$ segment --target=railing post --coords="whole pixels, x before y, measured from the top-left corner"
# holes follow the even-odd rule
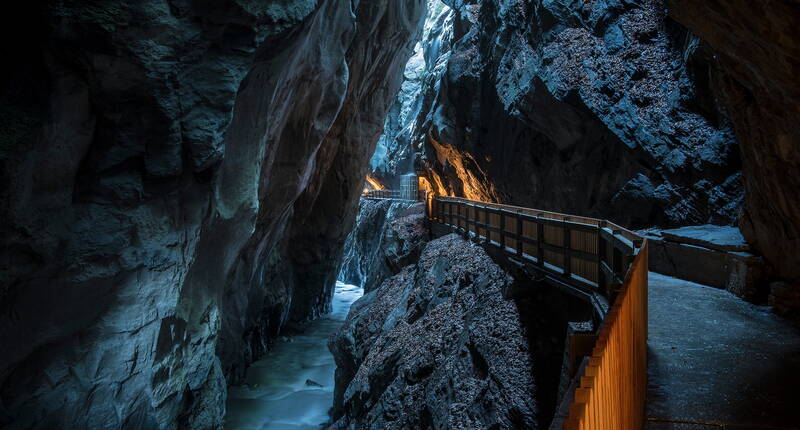
[[[540,266],[544,266],[544,230],[543,213],[539,213],[537,217],[537,264]]]
[[[470,211],[469,207],[467,203],[461,203],[463,212],[462,217],[463,215],[463,223],[466,237],[469,241],[471,235],[470,234],[469,224],[470,222],[470,214],[469,216]]]
[[[453,221],[454,221],[453,210],[453,203],[449,201],[446,203],[447,207],[448,225],[450,225],[452,229],[455,225]]]
[[[607,244],[603,236],[602,232],[606,225],[606,221],[603,220],[598,223],[597,236],[597,243],[598,251],[597,266],[598,276],[597,274],[598,284],[598,288],[602,291],[608,293],[607,286],[607,281],[602,266],[606,262]]]
[[[517,236],[516,247],[517,255],[521,258],[523,254],[524,244],[522,240],[523,236],[523,223],[520,209],[518,210],[516,212]]]
[[[476,204],[476,210],[475,214],[476,218],[476,234],[480,240],[481,235],[480,233],[481,227],[477,224],[481,223],[481,219],[478,213],[482,213],[484,219],[482,223],[486,224],[485,223],[485,218],[486,216],[485,207]]]
[[[471,216],[469,217],[472,228],[470,231],[474,230],[475,235],[475,239],[478,240],[479,238],[478,231],[477,218],[476,220],[477,214],[476,216],[477,211],[477,207],[474,203],[470,205],[469,213],[470,211]]]
[[[499,225],[500,230],[499,237],[500,246],[501,250],[505,251],[505,217],[503,209],[498,209]]]
[[[615,277],[620,279],[624,282],[625,274],[622,270],[622,257],[621,253],[617,247],[612,244],[612,256],[611,267]],[[621,234],[621,230],[616,229],[612,231],[615,240],[618,235]]]
[[[571,275],[571,231],[568,226],[568,223],[571,217],[564,217],[562,226],[563,234],[563,273],[566,277]]]

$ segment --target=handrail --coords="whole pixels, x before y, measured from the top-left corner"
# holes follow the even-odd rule
[[[647,380],[647,358],[648,314],[647,303],[648,269],[648,243],[644,241],[609,312],[601,325],[597,340],[585,367],[580,375],[580,386],[575,390],[563,430],[604,429],[636,430],[643,429]]]
[[[634,233],[605,220],[451,197],[437,197],[429,200],[429,218],[471,238],[482,240],[484,244],[497,247],[570,284],[592,289],[613,298],[613,304],[603,320],[588,362],[578,376],[579,383],[574,392],[567,417],[563,422],[563,429],[613,429],[630,430],[642,428],[647,374],[646,342],[647,338],[647,295],[648,245],[646,240]]]
[[[384,189],[382,190],[371,190],[365,191],[362,195],[363,198],[370,199],[400,199],[407,200],[426,201],[428,197],[428,191],[424,190],[418,190],[416,194],[416,199],[409,199],[404,196],[401,190]]]
[[[498,247],[571,284],[595,290],[610,296],[621,286],[630,265],[643,243],[643,239],[634,233],[605,220],[546,211],[452,197],[438,197],[433,199],[430,211],[430,218],[468,236],[485,239],[487,243]]]

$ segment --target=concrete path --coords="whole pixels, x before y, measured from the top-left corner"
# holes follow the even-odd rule
[[[676,429],[684,430],[731,429],[800,429],[800,330],[771,313],[768,308],[752,305],[724,291],[656,274],[651,272],[649,296],[649,372],[647,408],[647,429],[655,430]]]

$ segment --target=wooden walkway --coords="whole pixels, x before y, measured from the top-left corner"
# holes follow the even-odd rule
[[[647,384],[647,290],[648,280],[647,241],[638,235],[608,221],[538,210],[451,197],[436,197],[420,194],[420,200],[426,200],[430,220],[468,238],[499,249],[559,281],[591,294],[606,296],[612,304],[601,320],[599,329],[590,340],[587,356],[574,380],[574,391],[568,394],[569,402],[562,417],[557,416],[554,425],[566,429],[596,429],[625,430],[642,429],[644,422],[645,391]],[[389,189],[364,195],[368,198],[401,195]]]
[[[800,430],[800,400],[795,390],[800,384],[800,330],[771,312],[769,308],[748,303],[726,291],[662,275],[651,273],[649,288],[650,308],[648,350],[649,364],[646,414],[648,430]]]

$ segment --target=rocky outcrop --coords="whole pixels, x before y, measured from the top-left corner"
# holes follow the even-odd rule
[[[503,295],[514,280],[493,262],[480,247],[451,234],[428,243],[417,265],[410,265],[353,304],[343,327],[328,341],[337,363],[334,413],[336,421],[332,428],[412,429],[425,428],[537,428],[538,409],[534,394],[533,358],[516,303]]]
[[[800,247],[800,177],[789,172],[796,172],[800,166],[800,133],[797,126],[800,118],[800,40],[794,34],[800,15],[797,5],[787,1],[701,0],[668,0],[670,15],[704,40],[714,55],[710,70],[712,80],[733,122],[741,147],[746,198],[740,226],[748,242],[774,266],[778,275],[786,279],[800,280],[800,258],[797,251]]]
[[[449,7],[429,21],[417,61],[406,70],[406,87],[418,96],[401,93],[387,120],[387,132],[382,139],[383,160],[372,160],[377,173],[389,178],[400,173],[416,159],[428,170],[432,188],[441,193],[603,217],[634,228],[737,223],[755,252],[766,257],[776,276],[796,285],[800,272],[796,251],[800,237],[800,188],[795,175],[786,175],[800,165],[799,138],[795,125],[800,118],[800,87],[796,78],[800,65],[797,38],[787,36],[800,19],[797,8],[786,1],[620,0],[584,2],[495,0],[491,1],[445,1]]]
[[[450,8],[430,24],[423,45],[425,64],[420,92],[419,115],[398,129],[416,130],[411,141],[429,175],[432,188],[441,193],[611,219],[628,226],[677,225],[734,222],[742,194],[739,154],[729,119],[715,101],[715,87],[708,85],[707,73],[711,57],[700,42],[666,17],[663,0],[592,2],[495,0],[491,1],[446,1]],[[383,164],[384,171],[404,163],[389,160]],[[401,148],[406,135],[401,132],[394,142]],[[393,156],[406,157],[399,150]]]
[[[14,48],[8,62],[20,66],[4,73],[11,83],[2,89],[3,110],[0,156],[0,213],[2,288],[0,292],[0,426],[11,428],[222,428],[226,382],[236,381],[248,363],[261,355],[286,320],[310,318],[328,309],[343,242],[353,221],[365,171],[390,102],[397,92],[425,7],[421,1],[398,2],[280,1],[255,2],[234,0],[215,3],[165,0],[85,2],[66,0],[30,6],[14,18],[22,27],[15,36],[34,45]]]
[[[348,237],[345,247],[345,252],[338,279],[349,284],[362,286],[365,292],[371,291],[387,278],[400,272],[403,267],[416,262],[424,245],[427,241],[429,234],[426,224],[424,203],[404,200],[386,199],[362,199],[359,205],[359,211],[355,227]]]

